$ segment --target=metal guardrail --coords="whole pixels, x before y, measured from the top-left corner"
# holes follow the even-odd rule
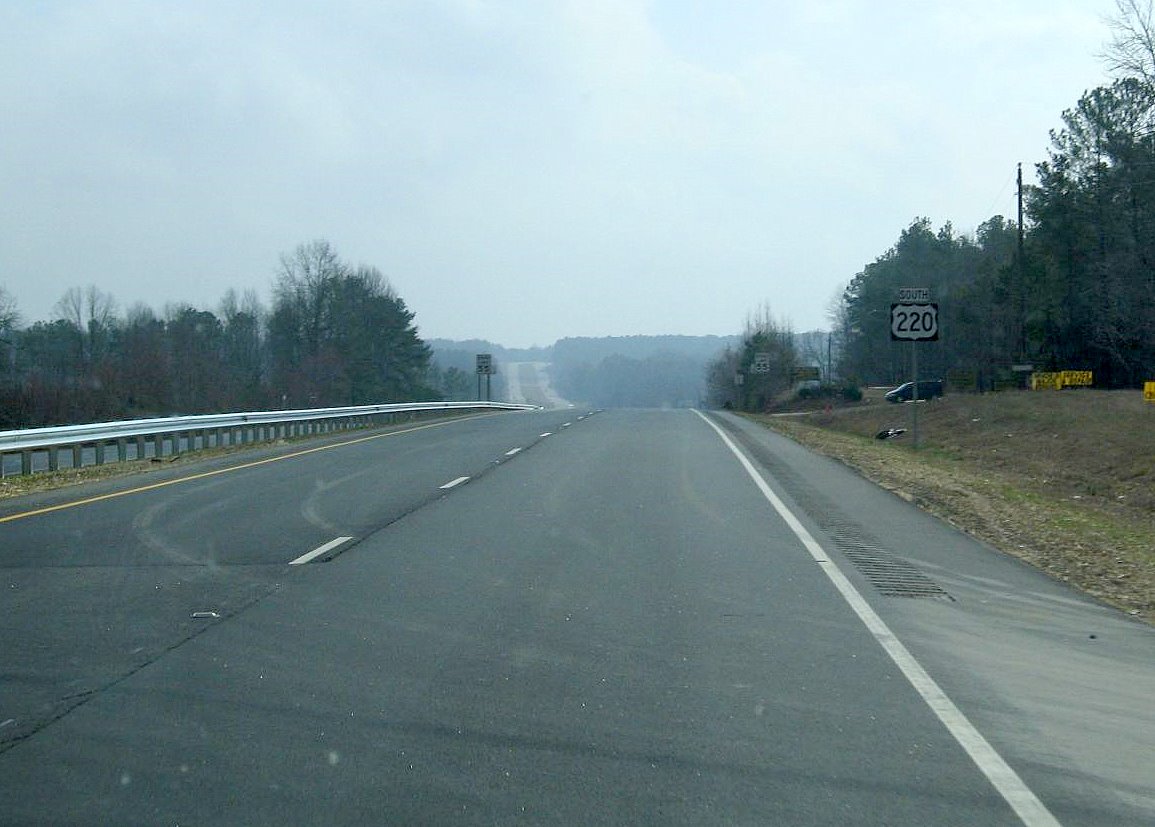
[[[388,423],[429,413],[472,410],[536,410],[538,406],[493,402],[426,402],[279,411],[266,411],[133,420],[18,430],[0,431],[0,476],[6,475],[5,457],[20,455],[20,474],[30,474],[37,470],[60,471],[61,451],[70,452],[70,468],[105,464],[109,457],[109,448],[114,446],[116,461],[156,459],[191,451],[328,433]]]

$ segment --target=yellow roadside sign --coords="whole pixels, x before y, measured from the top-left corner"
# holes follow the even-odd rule
[[[1093,385],[1093,372],[1082,370],[1066,370],[1061,372],[1061,385],[1064,387],[1089,387]]]
[[[1155,402],[1155,381],[1146,381],[1144,387],[1144,398],[1146,401]]]

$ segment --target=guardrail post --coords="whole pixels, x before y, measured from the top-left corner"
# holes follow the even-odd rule
[[[59,449],[55,446],[48,449],[48,469],[51,473],[59,470]]]
[[[127,461],[127,440],[124,438],[118,438],[116,442],[118,462],[123,463]]]
[[[22,475],[30,475],[32,472],[32,451],[21,451],[21,471]]]
[[[82,446],[78,443],[71,446],[72,448],[72,469],[78,469],[82,467]]]
[[[105,444],[103,439],[98,439],[94,444],[95,464],[99,466],[105,464]]]

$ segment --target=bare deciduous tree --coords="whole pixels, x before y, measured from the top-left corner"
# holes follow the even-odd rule
[[[8,331],[15,328],[19,323],[19,315],[15,299],[6,289],[3,285],[0,285],[0,332]]]
[[[1106,21],[1112,33],[1112,39],[1101,55],[1110,72],[1120,78],[1133,78],[1141,81],[1150,88],[1155,88],[1155,25],[1152,0],[1116,0],[1116,14]]]
[[[327,324],[331,321],[326,316],[331,297],[339,280],[347,274],[347,268],[328,241],[318,240],[306,245],[299,245],[292,254],[282,256],[274,290],[276,304],[282,308],[292,312],[307,355],[316,356],[325,337]]]

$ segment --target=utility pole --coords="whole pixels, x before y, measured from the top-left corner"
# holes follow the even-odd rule
[[[827,385],[833,385],[832,362],[832,331],[828,331],[827,342]]]
[[[1022,165],[1019,161],[1017,173],[1017,259],[1018,293],[1018,356],[1020,364],[1026,361],[1026,326],[1025,322],[1026,308],[1026,279],[1024,241]]]

